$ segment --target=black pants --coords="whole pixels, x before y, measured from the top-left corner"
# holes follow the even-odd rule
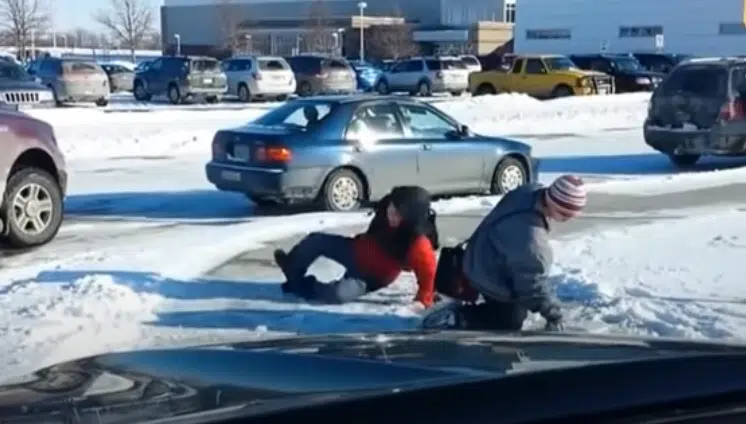
[[[505,302],[488,299],[483,302],[476,304],[469,304],[461,306],[461,313],[463,318],[466,322],[466,327],[471,330],[520,331],[528,314],[526,309],[514,302]]]

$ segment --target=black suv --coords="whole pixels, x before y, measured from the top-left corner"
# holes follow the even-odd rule
[[[647,69],[655,72],[668,73],[677,65],[685,60],[693,58],[693,56],[689,55],[670,53],[632,53],[633,56]]]
[[[646,144],[670,157],[673,163],[679,167],[693,166],[702,155],[746,155],[746,116],[744,112],[746,89],[746,58],[712,58],[710,59],[693,59],[676,66],[653,94],[649,106],[648,116],[644,124],[644,136]]]
[[[650,71],[644,68],[637,59],[630,55],[592,54],[590,55],[571,55],[570,58],[580,69],[597,71],[610,75],[614,78],[615,92],[622,93],[644,91],[652,91],[662,81],[664,74]]]

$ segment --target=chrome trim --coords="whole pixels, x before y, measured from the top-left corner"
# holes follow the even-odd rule
[[[285,170],[280,168],[265,168],[246,166],[240,166],[227,164],[217,163],[212,162],[210,165],[219,168],[225,168],[230,170],[241,171],[258,172],[262,172],[274,174],[281,174],[285,172]]]

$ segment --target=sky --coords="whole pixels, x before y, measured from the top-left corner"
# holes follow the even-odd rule
[[[71,30],[80,27],[91,30],[98,31],[102,30],[101,26],[94,21],[92,15],[102,8],[109,8],[109,0],[55,0],[51,3],[54,8],[53,12],[55,25],[58,31]],[[154,23],[157,30],[160,26],[159,9],[163,2],[162,0],[144,0],[151,4],[156,14]]]

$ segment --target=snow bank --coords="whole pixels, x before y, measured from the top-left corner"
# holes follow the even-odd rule
[[[159,108],[145,112],[108,112],[92,108],[63,108],[43,110],[30,110],[30,114],[45,120],[54,126],[61,148],[69,159],[138,156],[146,157],[191,154],[209,154],[212,137],[217,129],[240,125],[255,119],[268,110],[260,104],[255,107],[236,110]],[[585,97],[540,101],[524,95],[512,94],[442,100],[434,100],[433,104],[479,132],[492,135],[529,135],[562,134],[639,126],[644,119],[649,93],[625,95]]]
[[[609,330],[659,336],[699,338],[746,338],[746,298],[743,287],[743,275],[733,266],[743,261],[743,253],[746,248],[746,212],[739,210],[709,210],[701,215],[679,220],[665,219],[652,224],[597,231],[557,242],[555,248],[557,268],[554,276],[561,298],[573,297],[585,306],[574,312],[570,321],[588,327],[605,327]]]

